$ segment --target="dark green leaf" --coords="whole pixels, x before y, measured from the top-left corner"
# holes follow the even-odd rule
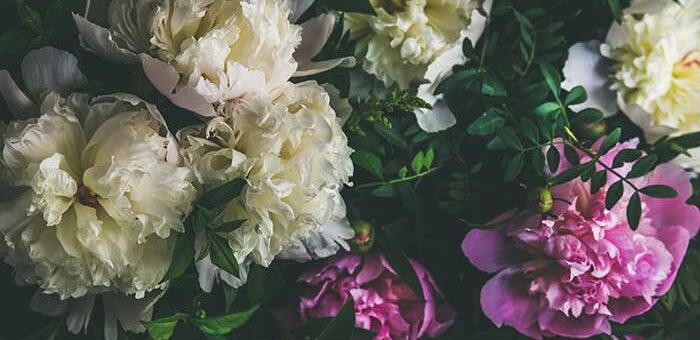
[[[215,232],[228,233],[235,231],[237,229],[243,225],[246,221],[247,220],[236,220],[232,221],[226,222],[218,226],[214,229]]]
[[[624,181],[620,180],[611,185],[606,194],[606,209],[611,210],[617,203],[621,199],[624,189]]]
[[[592,194],[593,194],[597,193],[600,189],[607,181],[607,170],[602,170],[593,175],[591,179],[591,187],[590,189]]]
[[[550,117],[550,114],[560,111],[560,107],[557,103],[551,102],[547,102],[540,105],[532,111],[536,114],[542,117]]]
[[[630,226],[634,231],[638,227],[641,215],[641,202],[640,197],[638,192],[635,192],[631,197],[626,210],[627,212],[627,218]]]
[[[620,21],[622,17],[622,8],[619,0],[608,0],[608,4],[613,15],[613,16],[617,22],[621,22]]]
[[[162,281],[172,280],[179,277],[184,273],[194,260],[194,233],[187,225],[185,233],[177,234],[175,247],[169,269]]]
[[[383,184],[372,191],[372,194],[378,197],[385,198],[391,198],[396,197],[396,192],[393,185],[389,184]]]
[[[230,313],[231,306],[232,306],[237,296],[238,291],[237,289],[232,287],[227,284],[223,284],[225,313]]]
[[[204,334],[225,335],[238,328],[244,325],[257,310],[260,305],[256,305],[248,310],[241,312],[217,317],[213,317],[202,319],[196,319],[194,318],[190,319],[191,323],[199,328]]]
[[[615,157],[613,161],[612,167],[617,168],[622,167],[626,163],[630,163],[635,161],[643,155],[642,151],[635,149],[624,149],[619,152]]]
[[[362,149],[357,149],[351,156],[354,164],[366,170],[371,174],[378,178],[383,179],[382,171],[383,167],[380,157],[373,153],[369,151]]]
[[[550,185],[553,186],[568,182],[580,176],[590,168],[593,164],[592,162],[588,162],[577,166],[572,167],[562,172],[550,180]]]
[[[551,173],[556,173],[559,168],[560,164],[560,155],[558,150],[555,146],[551,146],[548,148],[547,155],[547,162]]]
[[[213,209],[224,205],[240,195],[246,183],[243,179],[236,179],[225,184],[219,186],[205,193],[198,204],[208,209]]]
[[[333,0],[321,0],[321,3],[331,9],[336,10],[342,12],[353,12],[374,15],[376,14],[373,8],[368,0],[345,0],[341,1]]]
[[[481,91],[483,95],[497,97],[502,97],[506,95],[506,90],[502,82],[497,78],[491,76],[485,73],[482,80],[482,87]]]
[[[463,84],[468,82],[476,78],[479,73],[479,69],[468,69],[459,71],[447,78],[437,86],[436,90],[436,94],[444,93],[450,91],[455,88],[457,84]],[[469,39],[465,39],[466,42]]]
[[[522,117],[520,120],[522,133],[524,134],[527,139],[535,145],[539,145],[539,135],[537,127],[535,123],[530,119],[526,117]]]
[[[394,145],[404,149],[408,149],[409,147],[408,143],[403,135],[395,128],[390,128],[380,123],[375,123],[373,126],[374,130],[383,138],[390,143]]]
[[[578,154],[574,149],[574,148],[567,144],[566,144],[564,148],[564,151],[565,157],[570,164],[575,165],[581,164],[580,163],[580,158]]]
[[[316,339],[317,340],[329,340],[348,339],[351,334],[352,334],[355,327],[355,315],[354,302],[351,296],[349,296],[348,300],[336,316],[330,321],[326,327]]]
[[[500,133],[492,140],[487,145],[487,149],[492,150],[498,150],[505,149],[509,148],[521,151],[523,148],[522,144],[517,136],[511,128],[507,127],[502,129]]]
[[[665,185],[650,185],[640,189],[640,192],[645,195],[657,198],[675,198],[678,194],[676,190],[669,186]]]
[[[384,255],[385,258],[391,267],[413,291],[421,299],[424,299],[422,287],[415,271],[408,258],[402,249],[400,237],[401,237],[402,233],[396,232],[390,227],[388,226],[381,230],[384,237],[381,240],[383,245]],[[392,227],[395,229],[398,227]]]
[[[579,125],[593,123],[597,122],[603,119],[604,117],[603,113],[600,110],[589,108],[578,112],[574,114],[571,120],[571,124]]]
[[[562,82],[561,77],[557,71],[548,63],[541,63],[540,66],[543,75],[548,86],[550,90],[554,95],[554,96],[558,98],[561,91],[561,84]]]
[[[467,132],[472,135],[480,136],[489,135],[494,133],[504,125],[505,119],[495,110],[490,110],[485,113],[479,117],[472,123],[471,123],[467,129]]]
[[[622,132],[620,128],[617,128],[610,132],[601,145],[600,149],[599,147],[599,152],[601,155],[606,153],[618,144],[619,141],[621,136],[621,132]]]
[[[178,322],[187,316],[183,314],[176,314],[169,317],[159,319],[146,322],[144,324],[150,338],[154,340],[166,340],[170,339],[173,335]]]
[[[514,157],[510,158],[507,165],[506,170],[504,177],[504,182],[509,182],[515,179],[519,175],[522,170],[524,163],[524,153],[519,153]]]
[[[587,99],[587,95],[585,89],[581,86],[576,86],[570,91],[565,100],[565,104],[568,105],[575,105],[580,104],[586,101]]]
[[[0,58],[5,58],[9,56],[19,52],[25,49],[29,44],[29,38],[19,30],[10,30],[0,35]]]
[[[212,263],[218,267],[232,275],[238,277],[239,273],[239,265],[229,245],[228,240],[221,236],[213,233],[208,235],[209,239],[209,246]]]
[[[640,177],[645,175],[651,171],[655,165],[657,159],[657,155],[650,155],[643,157],[634,164],[629,172],[626,177],[630,179]]]
[[[545,157],[542,151],[540,150],[534,150],[531,157],[532,165],[533,169],[538,176],[542,176],[544,175],[545,163]]]
[[[17,12],[20,20],[23,26],[28,28],[34,31],[35,33],[40,34],[42,33],[42,19],[40,15],[30,7],[18,4],[17,8]]]

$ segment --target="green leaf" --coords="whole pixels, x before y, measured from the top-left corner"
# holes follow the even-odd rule
[[[330,321],[326,327],[316,339],[317,340],[329,340],[348,339],[353,332],[355,327],[355,315],[354,302],[351,296],[349,296],[347,301],[343,307],[334,318]]]
[[[224,299],[225,313],[230,313],[231,306],[232,306],[237,296],[238,291],[237,289],[232,287],[227,284],[224,284],[223,287],[224,295]]]
[[[374,129],[380,136],[393,145],[397,146],[404,149],[408,149],[409,147],[408,143],[403,135],[399,132],[397,128],[390,128],[383,124],[379,123],[375,123],[373,126]]]
[[[600,149],[599,147],[599,152],[601,155],[606,153],[618,144],[619,141],[621,136],[621,130],[620,128],[616,128],[616,129],[609,133],[601,145]]]
[[[228,334],[232,331],[243,326],[258,309],[260,305],[256,305],[248,310],[223,316],[206,318],[204,319],[197,319],[193,318],[189,320],[191,323],[199,328],[204,334],[220,335],[224,335]]]
[[[502,129],[498,135],[486,145],[488,150],[500,150],[509,148],[521,151],[523,150],[523,146],[518,137],[515,133],[510,127],[507,127]]]
[[[551,173],[555,173],[559,169],[560,163],[560,155],[558,149],[554,146],[550,146],[548,150],[547,151],[547,162]]]
[[[406,178],[408,174],[408,170],[406,166],[405,166],[401,168],[398,173],[399,178],[404,179],[402,178]]]
[[[564,151],[565,157],[569,163],[573,165],[577,165],[580,164],[580,159],[579,155],[574,149],[574,148],[567,144],[566,144],[564,148]]]
[[[489,75],[485,74],[482,80],[482,85],[481,92],[483,95],[497,97],[502,97],[506,95],[506,90],[503,84],[499,79]]]
[[[380,179],[383,179],[382,171],[383,167],[380,157],[373,153],[369,151],[362,149],[357,149],[351,156],[353,163],[362,168],[366,170],[371,174]]]
[[[423,290],[417,275],[407,256],[404,252],[401,246],[401,237],[405,234],[400,230],[395,230],[404,224],[400,221],[389,225],[379,231],[381,233],[376,233],[378,237],[378,241],[382,244],[383,253],[386,260],[392,268],[420,299],[424,299]]]
[[[556,98],[558,98],[561,91],[561,84],[562,82],[561,77],[557,71],[548,63],[541,63],[540,66],[542,73],[549,88]]]
[[[539,136],[538,129],[535,123],[530,119],[526,117],[522,117],[520,120],[521,128],[522,132],[529,141],[535,145],[539,145]]]
[[[693,133],[687,134],[681,136],[672,138],[668,140],[668,143],[672,143],[677,145],[685,149],[690,149],[700,147],[700,132]]]
[[[414,157],[411,163],[411,167],[415,174],[420,174],[422,169],[424,165],[424,160],[425,156],[423,152],[424,151],[419,151]]]
[[[551,102],[547,102],[540,105],[532,111],[539,116],[544,117],[548,117],[553,113],[558,112],[560,111],[560,107],[557,103]]]
[[[18,4],[17,8],[17,12],[22,26],[26,27],[32,30],[38,34],[42,34],[42,19],[40,15],[30,7]]]
[[[611,185],[606,194],[605,202],[607,210],[611,210],[617,203],[621,199],[624,189],[624,181],[620,180]]]
[[[489,110],[479,117],[473,122],[469,125],[467,129],[467,133],[477,136],[483,136],[492,134],[499,130],[505,124],[505,119],[499,114],[497,110]]]
[[[524,163],[524,153],[519,153],[514,157],[510,158],[507,165],[506,170],[504,177],[504,182],[510,182],[516,178],[521,173]]]
[[[592,194],[593,194],[597,193],[600,189],[607,181],[607,170],[602,170],[593,175],[591,179],[591,186],[590,190]]]
[[[526,28],[532,28],[533,25],[532,24],[528,18],[518,11],[514,9],[513,10],[514,14],[519,23]]]
[[[226,222],[216,227],[213,231],[223,233],[229,233],[234,231],[242,226],[246,221],[247,220],[236,220],[232,221]]]
[[[592,166],[593,166],[593,162],[589,162],[576,166],[572,167],[562,172],[550,180],[549,183],[552,187],[553,186],[568,182],[580,176]]]
[[[150,338],[154,340],[166,340],[170,339],[173,335],[178,322],[188,317],[184,314],[176,314],[169,317],[163,318],[156,320],[149,321],[144,323],[144,325],[148,333]]]
[[[671,187],[666,185],[650,185],[640,189],[640,192],[645,195],[656,198],[674,198],[678,196],[677,191]]]
[[[534,150],[532,153],[531,160],[533,169],[538,176],[542,176],[544,175],[545,163],[545,156],[541,150]]]
[[[576,86],[570,91],[565,100],[565,105],[575,105],[580,104],[586,101],[587,99],[587,95],[585,89],[581,86]]]
[[[635,161],[643,155],[642,151],[635,149],[623,149],[616,155],[613,161],[612,167],[617,168],[621,167],[626,163],[630,163]]]
[[[633,230],[637,230],[641,216],[641,202],[640,197],[638,192],[635,192],[631,197],[626,210],[628,222],[630,226]]]
[[[213,209],[224,205],[240,195],[246,183],[244,179],[236,179],[234,180],[219,186],[205,193],[198,204],[208,209]]]
[[[211,260],[214,265],[234,276],[238,277],[239,273],[239,265],[229,245],[228,240],[221,236],[211,232],[208,236],[209,238],[209,245]]]
[[[604,114],[600,110],[589,108],[578,112],[574,114],[570,122],[575,125],[580,125],[594,123],[600,121],[604,118]]]
[[[640,177],[645,175],[651,171],[656,164],[657,156],[655,155],[649,155],[644,157],[643,157],[633,165],[631,171],[627,174],[626,178],[630,179]]]
[[[431,148],[425,152],[423,161],[423,165],[426,170],[430,170],[432,166],[434,161],[435,153],[434,155],[434,150]]]
[[[328,8],[342,12],[351,12],[368,14],[372,15],[376,15],[375,11],[368,0],[345,0],[341,1],[333,0],[321,0],[321,3]]]
[[[468,82],[476,78],[479,73],[479,69],[468,69],[459,71],[447,78],[438,85],[435,91],[436,94],[444,93],[452,90],[457,87],[456,84],[463,84]],[[468,39],[465,39],[465,43]]]
[[[184,233],[177,234],[175,247],[169,269],[163,279],[163,281],[168,281],[179,277],[184,274],[193,261],[195,252],[194,247],[194,238],[192,229],[187,225]]]
[[[0,58],[5,58],[22,51],[29,45],[29,38],[20,30],[10,30],[0,35]]]
[[[393,198],[397,196],[394,186],[390,184],[383,184],[378,187],[372,191],[372,194],[377,197],[386,198]]]
[[[619,0],[608,0],[608,4],[610,9],[613,16],[617,22],[621,22],[620,21],[622,17],[622,8]]]

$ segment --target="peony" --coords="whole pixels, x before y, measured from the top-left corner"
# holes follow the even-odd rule
[[[220,107],[220,116],[203,126],[189,128],[180,132],[188,162],[206,189],[237,179],[244,179],[246,183],[241,195],[226,206],[223,213],[224,220],[246,220],[243,226],[229,234],[229,244],[240,264],[251,261],[268,266],[276,255],[293,243],[333,221],[345,218],[345,206],[339,190],[348,183],[353,171],[350,155],[352,151],[331,107],[329,95],[315,81],[298,84],[289,83],[271,92],[248,96],[238,101],[228,102]]]
[[[18,283],[37,283],[45,293],[57,293],[62,299],[80,297],[90,293],[113,290],[140,297],[158,286],[169,266],[172,249],[171,231],[183,231],[183,217],[188,213],[197,193],[192,184],[191,171],[166,161],[170,140],[160,133],[165,131],[160,118],[154,108],[129,95],[115,95],[92,98],[76,93],[64,96],[52,91],[51,77],[72,71],[59,61],[75,66],[75,58],[70,54],[50,48],[30,52],[23,65],[24,70],[45,70],[41,77],[31,78],[31,72],[25,72],[28,87],[43,95],[38,116],[11,122],[3,133],[0,172],[4,182],[22,191],[15,199],[2,203],[0,229],[8,248],[6,261],[15,267]],[[61,68],[55,68],[49,63],[57,59]],[[82,74],[78,73],[77,79],[85,80]]]
[[[461,247],[471,263],[481,270],[497,274],[482,288],[481,301],[483,312],[498,326],[507,325],[530,337],[557,336],[583,338],[603,333],[610,334],[611,328],[610,322],[623,323],[630,318],[648,311],[671,287],[687,249],[689,240],[696,235],[700,226],[700,213],[697,208],[684,203],[692,192],[689,175],[677,166],[664,163],[646,176],[631,180],[639,187],[655,184],[669,185],[679,193],[674,199],[658,199],[642,195],[642,215],[639,227],[633,231],[628,224],[625,211],[632,194],[631,188],[627,187],[620,202],[610,210],[605,209],[605,193],[616,179],[612,174],[608,174],[608,181],[599,192],[591,195],[589,184],[578,179],[552,188],[555,204],[550,216],[525,212],[514,216],[495,229],[469,231]],[[636,140],[617,146],[600,160],[610,166],[616,154],[622,149],[636,147]],[[630,171],[630,166],[616,169],[623,175]]]
[[[419,279],[425,300],[417,296],[406,283],[402,282],[400,278],[382,256],[377,254],[358,255],[344,254],[335,257],[325,266],[319,270],[312,270],[302,275],[299,280],[305,292],[300,299],[298,310],[304,322],[321,318],[333,317],[340,311],[351,296],[354,302],[356,327],[376,332],[375,339],[406,339],[433,338],[439,336],[453,323],[456,312],[445,302],[445,298],[438,288],[433,278],[422,265],[411,259],[411,264]]]
[[[110,60],[125,63],[141,63],[146,74],[158,90],[175,104],[204,116],[215,116],[212,104],[238,98],[249,93],[266,91],[284,84],[294,75],[304,76],[321,72],[337,66],[352,66],[355,59],[345,58],[316,62],[310,60],[321,50],[336,23],[333,16],[323,15],[307,21],[300,26],[291,22],[290,18],[298,18],[311,4],[305,1],[249,0],[111,0],[89,5],[84,16],[74,15],[82,45],[87,49]],[[92,22],[106,22],[106,28]]]
[[[636,0],[625,11],[621,23],[613,24],[604,43],[596,41],[577,44],[571,47],[564,71],[566,79],[562,85],[566,90],[582,84],[589,94],[589,101],[573,108],[577,110],[587,107],[598,108],[608,115],[616,113],[619,107],[632,121],[641,127],[652,142],[667,134],[677,135],[700,130],[700,53],[700,2],[684,0],[678,1],[666,0],[660,1]],[[685,165],[694,166],[686,161]]]
[[[439,83],[452,74],[452,68],[467,61],[462,50],[463,41],[468,38],[475,45],[485,27],[486,19],[476,9],[482,7],[482,1],[476,0],[396,0],[386,1],[372,0],[370,2],[377,15],[353,13],[345,13],[346,23],[352,39],[356,41],[355,55],[363,61],[362,67],[366,72],[377,77],[386,86],[397,85],[402,89],[408,89],[410,85],[422,83],[417,89],[417,95],[429,104],[433,106],[432,110],[420,109],[415,112],[419,124],[425,131],[434,132],[448,128],[456,123],[456,119],[444,101],[442,96],[434,94]],[[486,11],[490,10],[493,1],[486,0],[483,5]]]

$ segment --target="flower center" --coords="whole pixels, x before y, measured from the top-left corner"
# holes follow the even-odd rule
[[[94,208],[98,208],[98,203],[96,198],[93,192],[88,188],[82,185],[80,185],[75,196],[79,203],[86,206]]]

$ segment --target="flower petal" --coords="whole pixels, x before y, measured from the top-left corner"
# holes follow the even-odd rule
[[[505,233],[501,230],[474,229],[467,234],[462,244],[462,250],[465,255],[474,266],[483,271],[491,273],[496,272],[509,266],[517,264],[522,257],[512,244],[508,243]]]
[[[71,53],[51,47],[45,47],[37,50],[30,51],[24,59],[21,66],[23,79],[31,95],[35,98],[39,98],[48,91],[65,94],[70,90],[78,89],[87,84],[87,80],[78,67],[78,61]]]
[[[355,57],[343,57],[339,58],[315,62],[309,61],[299,66],[293,76],[296,77],[304,77],[313,75],[321,73],[332,69],[338,67],[347,68],[351,68],[355,66],[356,62]]]
[[[540,308],[536,299],[528,295],[528,280],[520,273],[515,270],[507,269],[499,273],[485,284],[481,292],[481,305],[485,314],[495,325],[499,327],[505,324],[513,327],[523,333],[533,337],[542,337],[538,330],[533,330],[533,326],[537,320],[537,316],[541,313]]]
[[[586,338],[603,333],[606,334],[611,334],[611,326],[606,317],[606,316],[598,314],[594,315],[581,315],[575,318],[570,318],[558,311],[552,310],[548,310],[539,316],[538,321],[542,331],[549,331],[553,333],[564,337],[581,338]]]
[[[139,60],[137,54],[121,47],[114,39],[112,32],[105,28],[91,22],[79,15],[73,13],[73,18],[80,35],[79,39],[82,47],[91,52],[112,62],[127,64],[137,64]]]
[[[333,30],[336,20],[336,16],[329,14],[322,14],[307,21],[302,24],[302,39],[301,44],[294,53],[294,57],[300,65],[308,62],[319,53],[327,41]]]
[[[572,46],[569,50],[569,56],[565,64],[563,71],[565,79],[562,83],[562,88],[570,90],[579,85],[584,87],[588,95],[588,99],[584,103],[571,106],[572,110],[577,111],[587,108],[595,108],[601,110],[606,117],[614,115],[617,111],[616,94],[609,87],[608,74],[611,63],[608,59],[604,58],[599,51],[601,43],[595,40],[585,43],[578,43]]]
[[[39,114],[37,105],[30,99],[25,94],[17,85],[12,78],[9,72],[5,70],[0,70],[0,94],[15,119],[25,119],[35,117]]]

